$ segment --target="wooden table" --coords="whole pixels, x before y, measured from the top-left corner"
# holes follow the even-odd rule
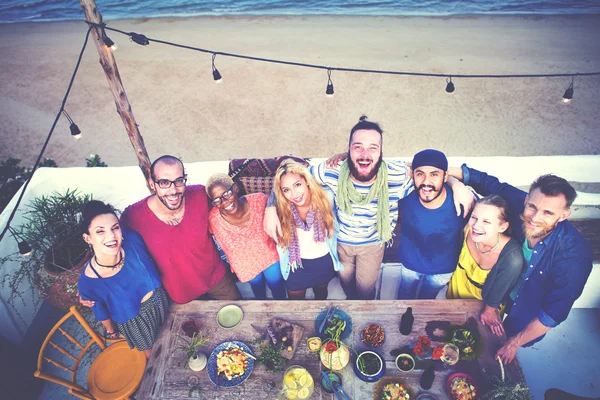
[[[425,324],[430,321],[448,321],[454,324],[463,324],[471,317],[477,319],[482,303],[476,300],[424,300],[402,301],[398,300],[362,301],[272,301],[240,301],[232,303],[239,305],[244,313],[244,320],[234,329],[224,329],[217,326],[216,317],[218,310],[231,302],[215,301],[196,301],[183,305],[174,304],[154,346],[141,386],[135,397],[139,399],[262,399],[275,399],[282,383],[283,373],[268,373],[263,366],[256,366],[248,379],[238,387],[218,389],[209,379],[206,370],[195,372],[183,369],[186,361],[184,352],[175,351],[177,333],[183,335],[182,324],[189,319],[195,320],[204,334],[211,338],[209,346],[201,349],[208,355],[220,343],[231,340],[238,340],[247,343],[260,336],[250,325],[264,326],[275,316],[303,325],[306,330],[293,360],[287,362],[287,366],[298,364],[304,366],[315,379],[315,389],[311,399],[330,399],[334,397],[322,390],[319,383],[321,366],[318,356],[308,352],[305,339],[314,335],[314,320],[318,314],[332,304],[336,305],[351,316],[353,325],[352,335],[345,341],[357,351],[366,349],[360,339],[360,332],[369,322],[376,322],[384,327],[386,334],[385,344],[377,350],[385,357],[387,371],[386,376],[401,376],[413,389],[416,395],[420,392],[419,381],[423,371],[416,369],[407,373],[399,372],[389,351],[415,342],[418,336],[425,335]],[[464,370],[466,364],[477,373],[500,376],[500,366],[492,356],[506,339],[494,336],[487,328],[476,322],[485,344],[483,353],[476,361],[468,362],[460,361],[454,368],[437,361],[435,380],[433,386],[428,392],[437,396],[439,400],[448,398],[445,392],[446,379],[452,373]],[[373,399],[373,384],[366,383],[356,378],[350,364],[343,371],[343,388],[353,400]],[[414,320],[412,335],[402,336],[398,329],[401,316],[409,306],[413,308]],[[524,379],[517,360],[505,367],[512,379]],[[255,351],[256,345],[249,345]]]

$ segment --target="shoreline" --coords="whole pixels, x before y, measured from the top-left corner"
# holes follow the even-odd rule
[[[519,79],[454,79],[456,93],[446,95],[444,78],[424,78],[332,71],[335,97],[325,97],[326,72],[217,56],[215,63],[225,80],[218,86],[212,81],[210,55],[181,50],[153,43],[146,47],[135,45],[118,32],[107,33],[120,46],[115,55],[123,83],[151,159],[167,152],[180,156],[186,161],[224,160],[247,157],[270,157],[289,153],[306,157],[325,157],[345,150],[349,128],[364,114],[384,127],[384,156],[407,157],[424,148],[436,147],[450,156],[514,156],[600,154],[600,98],[600,77],[576,77],[574,102],[564,106],[560,100],[571,78]],[[511,74],[600,72],[600,14],[571,15],[492,15],[466,14],[458,16],[272,16],[172,17],[106,21],[109,26],[165,40],[217,51],[336,67],[451,74]],[[3,144],[0,158],[21,157],[23,166],[33,163],[56,115],[86,32],[82,21],[0,23],[1,45],[0,137]],[[59,166],[82,166],[90,153],[98,153],[109,166],[138,164],[100,67],[95,47],[89,43],[66,108],[85,135],[78,143],[69,138],[68,125],[61,117],[45,155],[55,160]]]
[[[240,18],[238,19],[251,18],[388,18],[407,19],[420,18],[443,19],[469,19],[484,18],[488,17],[493,18],[534,18],[539,19],[547,17],[578,18],[586,17],[597,18],[600,16],[600,12],[596,13],[556,13],[548,12],[546,13],[537,11],[535,12],[494,12],[472,13],[442,14],[337,14],[333,13],[327,14],[261,14],[257,13],[241,14],[219,14],[211,15],[207,14],[189,15],[159,15],[150,17],[136,18],[115,18],[117,19],[104,18],[106,22],[142,21],[165,20],[171,20],[200,19],[204,18],[217,19],[221,18],[225,19]],[[83,12],[81,19],[14,21],[8,21],[0,22],[0,26],[4,25],[25,24],[45,24],[71,22],[83,22]]]

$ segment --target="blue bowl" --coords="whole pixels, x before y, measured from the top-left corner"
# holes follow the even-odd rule
[[[365,382],[370,383],[376,382],[384,376],[386,372],[386,366],[384,358],[377,352],[373,350],[368,350],[360,353],[358,356],[354,357],[353,364],[353,369],[356,376],[360,379]],[[380,361],[381,366],[379,370],[375,373],[370,374],[366,374],[360,371],[358,367],[358,359],[364,354],[369,354],[369,353],[377,355]]]

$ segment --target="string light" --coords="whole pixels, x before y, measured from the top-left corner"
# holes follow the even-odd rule
[[[129,33],[130,40],[140,45],[147,46],[150,42],[149,40],[145,35],[132,32]]]
[[[213,53],[212,58],[212,68],[214,81],[217,83],[221,83],[222,81],[222,77],[221,75],[215,66],[215,59],[217,55],[216,53]]]
[[[331,78],[331,69],[328,69],[327,71],[328,77],[328,81],[326,89],[326,94],[328,97],[332,97],[334,94],[334,87]]]
[[[455,89],[455,87],[451,79],[451,76],[449,76],[446,80],[447,84],[446,89],[445,89],[447,93],[453,93]]]
[[[113,51],[115,51],[117,50],[117,46],[114,42],[114,41],[110,39],[106,33],[105,28],[104,30],[105,24],[102,24],[101,29],[101,33],[102,39],[105,45]]]
[[[70,129],[72,137],[77,140],[81,139],[82,136],[81,131],[79,128],[73,121],[69,115],[64,109],[62,112],[70,123]]]
[[[573,75],[572,80],[570,86],[568,87],[563,96],[563,103],[568,104],[570,103],[573,97],[574,93],[574,77]]]
[[[19,253],[24,256],[30,256],[32,250],[31,247],[28,242],[24,239],[17,233],[15,229],[9,226],[9,230],[14,239],[18,242]]]

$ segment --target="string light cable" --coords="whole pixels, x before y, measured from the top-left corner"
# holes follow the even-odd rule
[[[80,66],[84,52],[87,46],[89,37],[92,27],[91,25],[88,30],[75,67],[58,112],[48,134],[35,163],[32,168],[31,174],[22,187],[21,192],[13,209],[0,235],[0,240],[1,242],[6,233],[11,227],[10,225],[16,213],[28,186],[31,181],[33,176],[37,169],[58,122],[64,110],[65,105],[73,85],[76,76]]]
[[[255,61],[324,70],[331,71],[379,74],[425,77],[437,77],[449,79],[448,84],[451,84],[451,78],[471,79],[504,79],[527,78],[568,77],[583,76],[593,76],[600,75],[600,72],[574,73],[534,74],[452,74],[386,70],[370,69],[364,69],[341,67],[333,67],[322,65],[266,58],[234,53],[224,52],[181,44],[148,37],[141,34],[147,41],[169,46],[211,54],[214,56],[218,55]],[[128,32],[105,25],[105,29],[125,35],[131,38],[140,34],[133,32]],[[90,26],[99,27],[102,25],[86,21]],[[451,87],[455,87],[453,82]]]

